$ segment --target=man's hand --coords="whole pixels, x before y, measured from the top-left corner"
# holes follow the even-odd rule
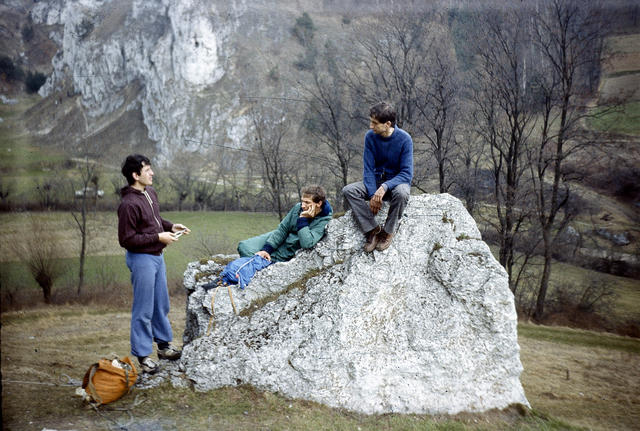
[[[386,192],[385,188],[381,185],[376,191],[369,201],[370,208],[373,214],[376,215],[379,211],[381,209],[382,203],[382,199]]]
[[[174,237],[172,233],[170,232],[163,232],[158,234],[159,236],[159,240],[162,244],[168,245],[176,241],[178,241],[178,238]]]
[[[301,212],[300,215],[302,217],[309,218],[313,218],[319,213],[321,209],[320,209],[318,204],[312,203],[314,204],[309,205],[307,209],[306,210]]]
[[[263,250],[256,252],[255,254],[260,256],[269,261],[271,261],[271,259],[270,254]]]
[[[190,229],[183,225],[178,223],[179,224],[174,224],[171,229],[171,232],[185,231],[182,233],[186,234],[188,234],[191,232]]]

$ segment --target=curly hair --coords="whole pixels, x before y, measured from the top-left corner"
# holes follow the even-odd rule
[[[302,195],[306,195],[311,196],[313,202],[318,203],[322,202],[326,200],[326,193],[323,187],[319,185],[308,185],[302,189]]]

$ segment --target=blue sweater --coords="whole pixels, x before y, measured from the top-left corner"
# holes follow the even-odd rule
[[[379,135],[370,130],[366,133],[363,160],[363,180],[370,198],[383,183],[386,187],[387,191],[402,183],[411,184],[413,176],[413,144],[411,136],[399,127],[395,127],[391,136],[386,138]]]

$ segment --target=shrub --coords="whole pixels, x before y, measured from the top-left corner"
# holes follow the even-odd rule
[[[598,313],[605,314],[610,311],[613,301],[616,296],[613,286],[603,280],[597,279],[593,279],[585,284],[579,285],[566,283],[557,287],[550,299],[552,311],[570,313]]]
[[[23,26],[21,31],[22,37],[24,42],[29,42],[33,39],[34,35],[34,31],[33,26],[29,25],[24,25],[26,26]]]
[[[310,16],[306,11],[301,16],[296,19],[296,23],[292,29],[292,33],[294,36],[302,46],[306,47],[310,46],[316,29]]]
[[[7,81],[18,81],[22,80],[24,76],[24,72],[19,66],[15,65],[13,61],[10,57],[6,56],[0,56],[0,75],[4,75],[4,76]]]
[[[63,267],[58,258],[60,251],[60,242],[57,230],[48,224],[37,220],[32,216],[30,216],[30,228],[19,243],[15,244],[14,251],[19,259],[26,264],[31,274],[42,290],[45,304],[51,303],[52,290],[54,282],[63,274]]]

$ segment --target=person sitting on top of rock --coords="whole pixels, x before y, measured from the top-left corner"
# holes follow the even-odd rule
[[[237,249],[241,257],[247,257],[257,254],[271,262],[281,262],[290,260],[300,248],[307,249],[312,248],[323,237],[325,227],[332,217],[333,212],[331,206],[327,200],[325,191],[320,185],[311,185],[303,188],[301,202],[294,205],[275,230],[240,242]]]
[[[396,125],[396,110],[386,102],[380,102],[370,108],[370,130],[365,134],[363,158],[363,180],[346,186],[342,190],[344,196],[352,210],[352,214],[365,235],[364,252],[371,252],[376,249],[380,251],[388,249],[410,195],[410,187],[413,176],[413,144],[411,136]],[[375,217],[381,208],[383,199],[390,201],[390,206],[384,226],[379,225]]]

